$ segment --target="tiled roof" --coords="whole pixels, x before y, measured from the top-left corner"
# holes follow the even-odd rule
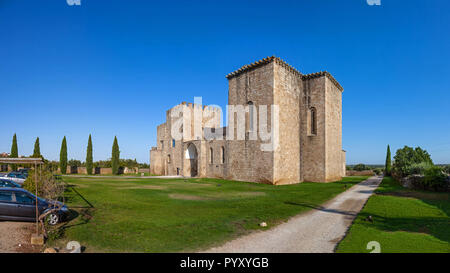
[[[226,78],[229,79],[239,75],[249,70],[269,63],[273,61],[281,65],[290,71],[300,76],[304,80],[316,78],[326,76],[337,86],[339,90],[343,91],[342,87],[337,81],[329,72],[325,71],[304,75],[296,69],[278,57],[272,56],[260,60],[250,64],[243,66],[237,70],[226,75]]]

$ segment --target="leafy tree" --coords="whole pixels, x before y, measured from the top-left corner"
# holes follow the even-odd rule
[[[427,151],[422,149],[418,147],[414,149],[412,147],[404,146],[404,148],[397,150],[394,158],[393,171],[397,174],[395,175],[403,177],[409,175],[408,170],[410,170],[411,165],[415,164],[424,163],[433,164],[431,158],[431,157]]]
[[[60,156],[60,169],[62,174],[66,174],[67,168],[67,146],[66,137],[64,136],[61,147]]]
[[[81,161],[79,160],[72,159],[68,161],[67,165],[71,167],[81,167],[83,165]]]
[[[87,150],[86,161],[86,169],[88,174],[91,175],[92,175],[93,171],[93,151],[91,135],[89,135]]]
[[[112,150],[111,164],[112,168],[112,173],[114,174],[118,174],[119,170],[119,163],[120,153],[117,137],[115,137],[114,140]]]
[[[102,160],[94,162],[94,167],[105,168],[111,168],[111,160],[107,160],[103,161]]]
[[[387,149],[386,159],[385,166],[385,174],[387,175],[391,175],[391,154],[390,147],[388,144]]]
[[[35,142],[34,149],[32,157],[35,158],[41,158],[40,147],[39,137],[38,136]]]
[[[426,163],[433,164],[430,154],[425,150],[421,149],[420,147],[416,147],[414,151],[413,162],[414,163],[420,163],[424,162]]]
[[[358,164],[356,165],[352,168],[356,171],[359,171],[370,170],[370,167],[365,165],[366,164]]]
[[[10,157],[13,158],[18,158],[18,150],[17,139],[16,134],[14,134],[12,143]],[[15,165],[13,165],[11,166],[13,171],[17,170],[17,166]]]

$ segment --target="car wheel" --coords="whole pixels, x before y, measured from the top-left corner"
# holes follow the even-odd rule
[[[47,220],[48,224],[53,225],[55,225],[59,223],[59,216],[57,214],[53,213],[52,213],[47,216]]]

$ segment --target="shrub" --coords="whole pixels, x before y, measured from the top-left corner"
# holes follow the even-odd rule
[[[425,175],[423,180],[424,188],[439,191],[445,190],[446,186],[446,181],[447,175],[444,173],[442,168],[438,166],[433,166],[426,170],[425,169],[424,175]]]
[[[435,166],[427,162],[422,162],[420,163],[414,163],[410,165],[405,168],[405,175],[414,175],[412,174],[420,175],[424,175],[426,171]]]
[[[38,196],[49,199],[56,200],[61,198],[63,194],[65,186],[64,187],[64,182],[56,179],[50,171],[43,170],[41,175],[37,175],[38,180],[37,181],[38,193],[37,191]],[[23,188],[34,194],[35,194],[36,190],[35,176],[35,172],[36,171],[32,170],[23,185]]]

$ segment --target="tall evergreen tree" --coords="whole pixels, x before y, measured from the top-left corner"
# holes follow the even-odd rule
[[[113,174],[118,174],[119,170],[119,163],[120,153],[117,137],[115,136],[113,145],[112,150],[111,165]]]
[[[32,157],[35,158],[40,158],[41,156],[40,149],[40,145],[39,138],[38,136],[35,142],[34,149]]]
[[[388,144],[387,148],[387,152],[385,166],[385,174],[387,175],[391,175],[391,154],[390,147]]]
[[[18,158],[18,150],[17,139],[16,134],[14,134],[12,143],[10,157],[13,158]],[[11,167],[13,171],[17,170],[17,166],[15,165],[11,165]]]
[[[87,149],[86,162],[86,169],[88,174],[91,175],[92,175],[93,167],[93,151],[92,144],[91,133],[89,136]]]
[[[61,149],[60,154],[60,169],[62,174],[66,174],[67,168],[67,163],[68,159],[67,158],[67,145],[66,138],[65,135],[62,141]]]

